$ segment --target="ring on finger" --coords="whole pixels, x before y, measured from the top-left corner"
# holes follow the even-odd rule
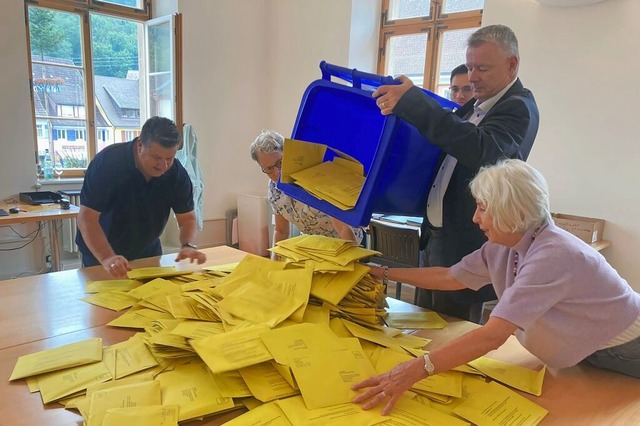
[[[385,108],[386,106],[386,102],[382,102],[381,106],[382,104],[382,108]]]
[[[384,390],[379,393],[379,394],[382,398],[386,398],[388,396],[386,392],[386,390],[385,392]]]
[[[109,268],[114,268],[116,265],[117,264],[113,263],[109,265],[111,267]]]

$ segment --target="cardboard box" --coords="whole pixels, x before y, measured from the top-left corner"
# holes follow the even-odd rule
[[[557,226],[571,233],[587,243],[590,244],[594,243],[603,239],[603,233],[605,221],[601,219],[562,214],[558,213],[552,213],[552,217],[556,225]]]

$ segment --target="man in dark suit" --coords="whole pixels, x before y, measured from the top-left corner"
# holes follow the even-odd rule
[[[539,113],[532,93],[524,88],[518,77],[519,56],[517,38],[511,29],[502,25],[491,25],[478,30],[471,35],[467,43],[466,64],[474,98],[455,112],[444,110],[406,77],[398,77],[402,84],[381,86],[373,95],[383,115],[395,114],[413,125],[433,144],[441,148],[444,153],[428,196],[425,218],[423,222],[421,247],[424,251],[425,266],[439,266],[448,267],[458,262],[463,257],[479,248],[486,240],[486,235],[471,221],[477,205],[468,188],[468,184],[482,166],[495,163],[501,158],[515,158],[526,160],[532,147],[539,126]],[[418,305],[447,314],[479,322],[482,302],[495,299],[493,288],[489,285],[479,291],[463,290],[456,292],[444,292],[420,290]]]

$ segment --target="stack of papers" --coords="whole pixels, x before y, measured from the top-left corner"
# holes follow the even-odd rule
[[[428,340],[403,332],[400,328],[445,327],[438,316],[410,316],[392,313],[385,319],[397,328],[383,326],[382,285],[368,275],[368,268],[355,261],[373,254],[349,242],[325,237],[306,236],[284,241],[274,250],[287,250],[287,261],[274,261],[249,254],[238,264],[187,275],[166,276],[166,271],[157,271],[164,279],[144,271],[145,277],[130,281],[88,283],[91,296],[102,295],[101,304],[118,311],[123,295],[133,301],[130,309],[109,325],[140,330],[127,341],[103,348],[101,339],[92,339],[20,357],[9,380],[27,379],[32,392],[39,391],[44,403],[58,402],[80,413],[88,426],[138,423],[171,425],[243,407],[250,411],[231,421],[228,425],[265,424],[302,425],[373,425],[387,421],[403,425],[461,425],[538,424],[547,411],[515,392],[511,388],[540,396],[545,370],[533,371],[484,358],[451,371],[418,382],[399,401],[389,417],[381,417],[380,408],[365,412],[349,401],[356,395],[350,386],[372,375],[384,373],[400,363],[423,353]]]

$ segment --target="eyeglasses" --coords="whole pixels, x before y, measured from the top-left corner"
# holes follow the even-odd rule
[[[466,94],[472,93],[473,90],[471,86],[465,86],[461,87],[455,86],[451,86],[450,89],[451,93],[457,93],[461,91]]]
[[[282,159],[278,159],[273,165],[266,167],[263,168],[261,167],[262,172],[266,174],[271,174],[276,168],[279,170],[281,169],[282,163]]]

